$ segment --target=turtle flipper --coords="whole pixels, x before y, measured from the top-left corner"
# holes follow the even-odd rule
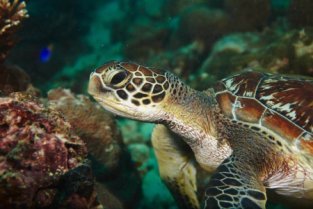
[[[156,125],[153,131],[152,136],[152,142],[156,156],[158,162],[160,175],[163,181],[167,186],[176,200],[181,209],[198,209],[200,208],[196,193],[197,189],[196,180],[196,169],[193,161],[190,149],[182,140],[168,130],[165,126],[161,125]]]
[[[266,197],[265,188],[262,183],[258,178],[256,173],[254,172],[252,168],[242,166],[243,161],[242,163],[236,156],[232,155],[224,161],[217,169],[215,173],[212,177],[209,183],[208,189],[206,190],[205,205],[204,209],[265,209]]]

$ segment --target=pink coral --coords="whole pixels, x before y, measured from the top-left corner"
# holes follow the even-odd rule
[[[70,124],[63,119],[59,113],[20,93],[16,93],[10,97],[0,98],[0,200],[2,207],[9,208],[18,208],[22,206],[25,208],[30,208],[37,204],[44,204],[32,200],[42,200],[37,195],[45,195],[48,197],[45,201],[44,205],[48,205],[52,202],[55,188],[61,176],[68,171],[78,166],[86,156],[86,147],[79,137],[72,134]]]

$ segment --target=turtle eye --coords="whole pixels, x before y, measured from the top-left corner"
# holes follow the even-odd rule
[[[126,83],[128,81],[127,77],[128,79],[128,73],[125,71],[120,71],[118,72],[112,76],[110,83],[111,85],[119,87]]]

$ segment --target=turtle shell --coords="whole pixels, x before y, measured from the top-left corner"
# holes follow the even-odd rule
[[[231,119],[253,124],[263,127],[265,130],[269,130],[279,135],[286,140],[296,143],[299,149],[303,149],[313,154],[313,80],[301,78],[289,77],[267,74],[258,72],[248,71],[222,80],[214,86],[216,98],[222,112]]]

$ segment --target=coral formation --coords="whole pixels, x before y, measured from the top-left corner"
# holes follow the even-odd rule
[[[313,76],[313,37],[313,29],[305,29],[300,31],[296,30],[269,31],[262,33],[244,33],[232,34],[221,39],[215,43],[212,51],[199,70],[199,74],[214,75],[213,80],[220,79],[232,73],[240,71],[245,68],[250,67],[266,72],[274,73],[295,74],[297,73],[308,76]],[[210,77],[206,76],[201,82],[197,81],[198,87],[202,85],[202,88],[210,83],[208,80]],[[229,62],[225,62],[225,60],[229,60]]]
[[[75,95],[69,90],[62,89],[54,89],[48,92],[48,98],[51,103],[53,103],[54,108],[62,112],[75,131],[75,133],[81,137],[87,145],[88,151],[94,158],[107,167],[108,171],[115,169],[119,162],[122,148],[122,139],[113,117],[96,103],[91,102],[89,98],[83,95]]]
[[[163,51],[167,41],[170,33],[168,28],[158,24],[143,23],[139,22],[139,23],[133,25],[128,31],[127,39],[125,40],[124,55],[130,59],[135,59],[140,62]],[[127,41],[127,46],[126,44]]]
[[[195,41],[189,44],[181,47],[169,52],[164,52],[145,61],[149,66],[156,67],[162,69],[170,70],[181,77],[187,79],[201,64],[201,60],[198,58],[206,55],[207,51],[206,50],[205,43],[201,41]]]
[[[140,177],[136,169],[134,161],[130,161],[129,156],[125,147],[119,130],[116,125],[116,121],[111,114],[107,112],[97,104],[93,102],[87,97],[83,95],[76,95],[69,90],[59,88],[48,91],[48,96],[49,104],[55,109],[61,112],[71,125],[75,133],[87,144],[89,159],[91,159],[93,169],[93,173],[96,178],[96,189],[99,194],[100,201],[105,207],[112,208],[122,208],[129,203],[135,206],[141,193],[140,190],[141,184]],[[124,191],[128,191],[126,196]]]
[[[72,170],[84,164],[84,160],[87,154],[85,145],[81,139],[72,133],[70,124],[64,120],[60,114],[56,111],[43,105],[29,95],[21,93],[15,93],[8,97],[4,97],[0,98],[0,139],[0,196],[1,206],[7,208],[22,208],[46,207],[54,203],[56,195],[58,194],[61,180],[66,175]],[[81,201],[92,194],[92,188],[90,193],[86,195],[82,195],[76,191],[68,193],[69,197],[75,197],[77,201]],[[69,199],[62,203],[70,205],[74,202]],[[72,188],[77,187],[77,182],[73,182]],[[90,201],[95,201],[95,198],[91,198]],[[67,189],[72,189],[68,186]]]
[[[12,48],[15,43],[15,39],[14,34],[19,28],[21,25],[21,21],[28,17],[25,1],[19,2],[19,0],[0,0],[0,63],[3,62],[7,55],[8,51]]]

